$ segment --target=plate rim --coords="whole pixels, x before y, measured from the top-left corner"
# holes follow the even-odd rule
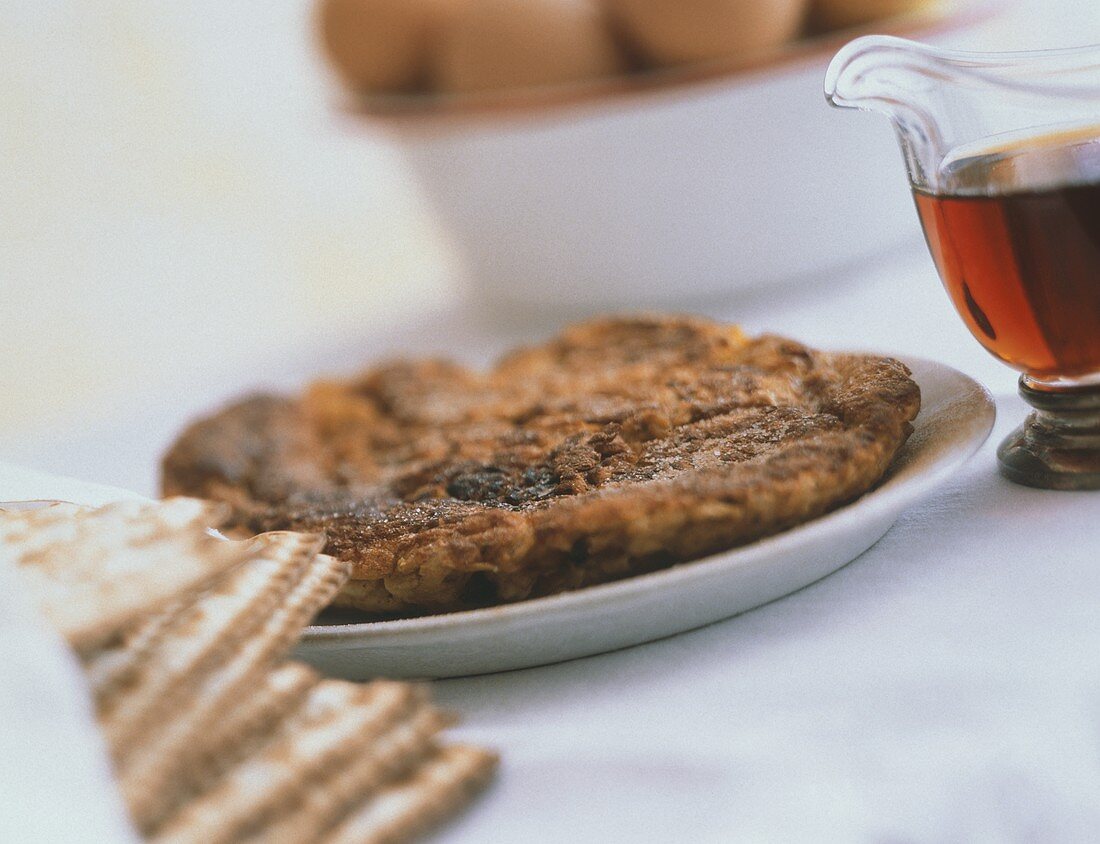
[[[470,610],[394,620],[311,625],[303,632],[299,647],[304,649],[335,650],[347,646],[410,640],[456,630],[463,631],[493,623],[500,624],[517,623],[559,608],[576,611],[588,610],[592,604],[628,598],[653,588],[674,589],[676,582],[702,576],[715,567],[751,563],[757,556],[775,554],[777,546],[791,545],[795,550],[801,542],[811,540],[816,531],[835,529],[864,516],[868,506],[888,509],[901,498],[900,508],[921,496],[912,487],[931,491],[974,455],[987,441],[996,420],[996,404],[989,390],[975,378],[945,363],[918,355],[888,354],[913,369],[925,367],[957,379],[977,396],[981,410],[974,433],[962,449],[934,463],[925,470],[891,483],[891,479],[848,504],[795,527],[750,543],[666,568],[576,590],[505,604]]]

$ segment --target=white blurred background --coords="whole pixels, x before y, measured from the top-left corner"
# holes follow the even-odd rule
[[[55,424],[76,406],[91,426],[118,398],[171,384],[183,386],[213,369],[230,369],[272,343],[283,349],[323,342],[327,334],[367,324],[444,294],[447,269],[436,237],[388,148],[333,121],[333,88],[314,47],[308,2],[173,3],[156,0],[104,0],[95,4],[57,0],[15,0],[0,7],[0,97],[6,106],[0,124],[0,347],[2,351],[0,423],[9,437],[44,424]]]
[[[445,345],[443,326],[471,318],[469,311],[451,310],[460,290],[445,241],[384,135],[334,116],[335,87],[315,48],[308,0],[284,3],[141,0],[8,0],[0,8],[0,333],[0,459],[153,493],[156,456],[187,417],[256,384],[282,383],[318,370],[356,368],[405,337],[424,345]],[[990,25],[998,47],[1017,49],[1100,43],[1100,5],[1092,0],[1019,0]],[[747,320],[828,344],[829,291],[843,286],[854,303],[888,301],[891,263],[859,269],[810,293],[796,316],[768,322],[767,308],[794,293],[730,303],[722,313],[746,313]],[[916,263],[943,335],[936,341],[978,361],[981,355],[941,299],[930,262],[922,254],[914,215],[912,254],[893,259]],[[849,315],[868,324],[868,344],[889,342],[890,325],[870,310]],[[1013,376],[990,363],[982,372],[1008,390]],[[513,322],[501,336],[523,335],[524,326]]]

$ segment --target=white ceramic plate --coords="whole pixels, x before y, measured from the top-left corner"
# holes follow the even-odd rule
[[[309,628],[297,654],[330,674],[359,679],[378,676],[434,678],[481,674],[541,665],[605,652],[662,638],[724,619],[787,595],[839,569],[881,539],[902,511],[938,486],[967,460],[987,438],[995,418],[994,403],[982,385],[948,366],[922,359],[905,358],[922,390],[922,408],[911,436],[887,478],[878,488],[850,505],[804,525],[750,545],[657,572],[568,593],[493,608],[414,619],[370,623],[320,624]]]

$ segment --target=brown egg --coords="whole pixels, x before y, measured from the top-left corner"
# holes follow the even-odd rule
[[[657,64],[681,64],[715,59],[747,56],[767,51],[797,36],[804,21],[809,0],[606,0],[616,22],[641,53]]]
[[[414,89],[426,80],[431,34],[443,5],[437,0],[320,0],[317,10],[317,18],[322,42],[333,66],[352,89],[361,93],[393,92]]]
[[[436,83],[440,90],[462,93],[562,84],[612,75],[624,70],[624,61],[610,33],[602,10],[595,0],[467,0],[449,16],[441,29],[433,63]]]
[[[813,0],[813,18],[815,23],[824,29],[839,29],[864,25],[882,19],[906,14],[934,6],[938,0]]]

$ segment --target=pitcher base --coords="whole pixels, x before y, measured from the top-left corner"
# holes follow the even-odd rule
[[[1001,443],[997,453],[1001,473],[1011,481],[1031,487],[1066,490],[1100,490],[1100,387],[1063,391],[1034,389],[1024,377],[1020,383],[1020,394],[1035,410],[1022,425]]]

